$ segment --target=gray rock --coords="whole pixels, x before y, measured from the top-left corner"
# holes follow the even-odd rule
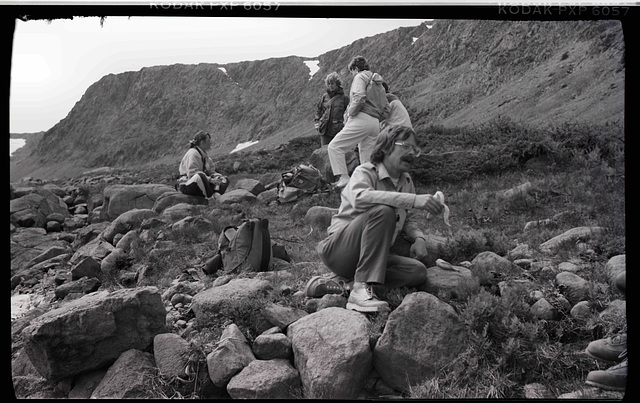
[[[277,201],[278,188],[272,188],[262,192],[257,196],[257,200],[259,203],[266,204]]]
[[[214,385],[220,387],[226,387],[232,377],[241,371],[249,364],[256,359],[246,338],[235,324],[232,324],[224,330],[218,343],[215,349],[207,355],[207,365],[209,376]]]
[[[374,351],[374,364],[382,380],[390,386],[401,391],[408,391],[413,386],[436,374],[439,369],[446,365],[464,349],[467,336],[464,323],[452,307],[427,292],[416,292],[405,296],[399,307],[390,314],[382,335],[377,341]]]
[[[153,355],[136,349],[131,349],[122,353],[117,359],[109,368],[100,382],[91,395],[91,399],[147,399],[157,397],[154,393],[153,380],[156,368]]]
[[[208,199],[198,196],[187,195],[180,192],[172,191],[174,192],[167,192],[159,196],[156,200],[152,209],[158,213],[158,214],[162,214],[164,210],[172,206],[183,203],[193,205],[208,205]]]
[[[126,253],[123,249],[115,248],[109,254],[102,259],[101,264],[101,273],[114,276],[119,271],[127,269],[130,267],[130,261],[127,251]]]
[[[132,290],[123,289],[112,292],[100,291],[69,302],[34,319],[30,326],[26,327],[22,332],[25,342],[25,350],[33,364],[41,375],[48,379],[58,380],[107,365],[115,360],[123,352],[133,348],[144,350],[150,345],[155,335],[164,332],[166,312],[156,287],[146,287]]]
[[[507,199],[511,199],[517,197],[522,197],[528,194],[533,188],[532,182],[526,182],[516,187],[498,193],[498,195],[502,197]]]
[[[253,195],[257,196],[265,190],[264,185],[259,181],[255,179],[248,178],[244,178],[238,180],[234,185],[234,189],[241,189],[246,190],[253,194]]]
[[[301,392],[300,391],[301,385],[300,376],[297,370],[291,366],[288,360],[282,359],[274,359],[265,361],[257,360],[250,363],[239,373],[233,377],[227,386],[227,390],[230,396],[234,399],[287,399],[300,398]]]
[[[72,280],[77,280],[83,277],[94,278],[102,278],[101,266],[93,257],[89,256],[85,256],[77,263],[73,266],[71,270]]]
[[[227,192],[217,198],[218,202],[222,204],[228,204],[246,202],[253,202],[257,200],[255,195],[249,191],[244,189],[236,189]]]
[[[369,322],[363,314],[340,308],[327,308],[299,319],[288,327],[287,334],[292,341],[295,365],[300,373],[305,398],[346,399],[358,397],[372,368],[372,353],[370,347],[368,330]]]
[[[97,261],[102,261],[106,256],[112,252],[115,248],[112,244],[100,237],[98,237],[85,245],[81,247],[74,253],[69,262],[74,265],[82,260],[88,256],[92,258]]]
[[[189,361],[190,348],[188,342],[177,334],[171,333],[162,333],[155,336],[153,340],[153,350],[155,361],[161,375],[169,379],[180,377],[186,377],[185,368]]]
[[[532,305],[530,309],[531,314],[540,319],[551,320],[555,318],[557,314],[556,310],[551,303],[544,298],[541,298]]]
[[[115,245],[116,248],[127,252],[131,251],[132,247],[138,240],[138,235],[137,230],[130,230],[121,237]]]
[[[71,282],[62,284],[55,289],[55,294],[56,298],[60,299],[64,299],[68,294],[72,293],[76,293],[87,294],[98,290],[102,283],[96,278],[83,277]]]
[[[493,252],[487,251],[478,254],[472,261],[471,271],[478,277],[481,285],[491,285],[496,284],[506,278],[517,277],[522,276],[523,270],[505,258],[500,256]]]
[[[132,209],[125,212],[120,215],[109,225],[102,231],[102,237],[107,241],[111,243],[113,240],[116,234],[124,234],[133,229],[139,228],[142,222],[146,219],[159,216],[158,214],[152,210],[148,209]]]
[[[67,246],[52,246],[28,262],[29,266],[37,264],[50,259],[57,256],[66,255],[70,254],[71,248]]]
[[[529,259],[533,258],[534,254],[533,250],[531,248],[528,244],[520,244],[508,252],[507,258],[512,260],[523,259]]]
[[[74,378],[75,384],[68,394],[68,399],[90,399],[93,392],[103,379],[108,369],[99,369],[81,374],[80,374]]]
[[[168,207],[162,212],[161,218],[166,221],[172,223],[180,220],[186,217],[202,215],[205,212],[206,208],[205,206],[189,204],[190,203],[181,203]]]
[[[474,276],[470,270],[461,266],[455,266],[456,271],[445,270],[437,266],[427,268],[427,280],[418,289],[446,299],[457,298],[463,299],[468,296],[477,293],[480,288],[480,283],[478,277]]]
[[[308,313],[299,309],[288,307],[284,307],[273,303],[269,303],[261,310],[262,316],[273,325],[278,327],[284,331],[288,326],[308,314]]]
[[[267,334],[262,333],[253,341],[252,348],[253,352],[256,358],[260,360],[283,359],[289,359],[292,354],[292,344],[290,339],[283,333]]]
[[[115,185],[107,186],[103,191],[103,203],[101,213],[101,218],[109,220],[113,220],[125,212],[134,209],[152,209],[157,199],[163,194],[169,192],[175,192],[174,188],[170,186],[162,184],[138,184],[136,185]]]
[[[603,227],[589,226],[584,226],[582,227],[577,227],[569,230],[559,235],[554,237],[540,245],[539,249],[543,252],[548,253],[552,252],[563,244],[568,243],[574,244],[578,241],[584,241],[589,240],[602,234],[607,230]]]
[[[547,387],[539,383],[531,383],[533,384],[528,384],[523,387],[524,397],[528,399],[553,399],[554,397],[553,395]]]
[[[587,320],[591,315],[591,307],[589,301],[580,301],[571,308],[570,313],[571,317],[575,319],[582,320]]]
[[[238,278],[230,281],[223,285],[209,288],[196,294],[193,298],[191,307],[196,316],[200,320],[206,320],[211,317],[223,313],[232,315],[234,308],[247,304],[247,302],[264,295],[267,291],[272,289],[271,284],[267,281],[255,279]]]
[[[608,261],[605,266],[605,270],[609,281],[612,285],[614,283],[617,276],[619,273],[626,271],[626,255],[622,254],[624,255],[619,255],[611,257]]]
[[[556,275],[555,279],[555,283],[561,294],[563,294],[569,301],[573,305],[580,301],[588,299],[589,293],[589,283],[588,281],[573,273],[569,272],[561,272]]]
[[[210,221],[198,215],[199,216],[189,216],[182,219],[174,223],[171,227],[172,230],[182,230],[190,228],[193,228],[202,232],[213,231],[213,223]]]

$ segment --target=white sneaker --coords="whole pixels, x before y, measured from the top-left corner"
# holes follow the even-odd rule
[[[350,179],[350,177],[345,175],[342,175],[339,180],[335,185],[335,187],[340,188],[345,188],[348,183]]]
[[[352,310],[363,312],[376,312],[382,309],[389,309],[388,303],[384,301],[379,300],[375,294],[372,285],[370,284],[359,282],[353,282],[353,289],[349,296],[346,308]]]

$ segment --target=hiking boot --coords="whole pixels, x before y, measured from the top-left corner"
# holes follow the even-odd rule
[[[600,361],[609,364],[615,364],[623,360],[620,356],[622,352],[626,350],[627,346],[627,337],[626,333],[622,333],[615,336],[604,339],[601,339],[590,342],[586,350],[587,355]]]
[[[586,379],[586,384],[592,386],[607,390],[620,391],[625,391],[628,371],[628,361],[626,357],[626,350],[621,354],[622,362],[605,370],[598,370],[589,372]]]
[[[307,297],[314,298],[320,298],[325,295],[330,294],[344,294],[345,292],[344,286],[338,282],[328,278],[320,276],[313,276],[308,282],[305,289],[305,293]]]
[[[335,188],[345,188],[348,183],[351,177],[344,175],[340,177],[340,179],[334,185]]]
[[[372,284],[358,282],[354,282],[353,289],[350,293],[346,307],[348,309],[363,312],[376,312],[382,309],[389,309],[388,303],[384,301],[379,300],[374,291]]]

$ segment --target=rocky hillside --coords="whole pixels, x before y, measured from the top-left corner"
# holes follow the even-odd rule
[[[200,128],[211,132],[215,138],[215,153],[229,153],[239,143],[259,140],[253,148],[272,149],[296,137],[312,135],[314,104],[324,89],[323,79],[330,71],[339,71],[348,90],[351,79],[346,67],[353,55],[362,54],[371,61],[372,70],[380,72],[407,107],[420,134],[433,125],[449,127],[474,126],[502,116],[534,126],[556,125],[566,122],[579,122],[593,125],[623,121],[624,112],[624,41],[621,24],[616,21],[524,21],[438,20],[430,28],[425,25],[399,29],[359,40],[349,45],[318,56],[320,70],[311,77],[304,58],[295,56],[222,65],[212,64],[157,66],[105,77],[93,84],[65,118],[45,133],[40,141],[16,153],[11,164],[12,181],[28,175],[45,179],[64,173],[73,175],[73,169],[64,170],[59,167],[129,167],[148,162],[177,163],[193,133]]]

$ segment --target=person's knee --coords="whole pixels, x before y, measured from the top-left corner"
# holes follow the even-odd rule
[[[408,286],[413,287],[418,286],[424,283],[427,279],[427,269],[425,265],[421,262],[416,260],[408,276]]]
[[[370,212],[370,217],[374,217],[379,218],[387,222],[393,223],[394,227],[397,219],[396,211],[394,207],[387,205],[378,205],[371,208],[369,214]]]

